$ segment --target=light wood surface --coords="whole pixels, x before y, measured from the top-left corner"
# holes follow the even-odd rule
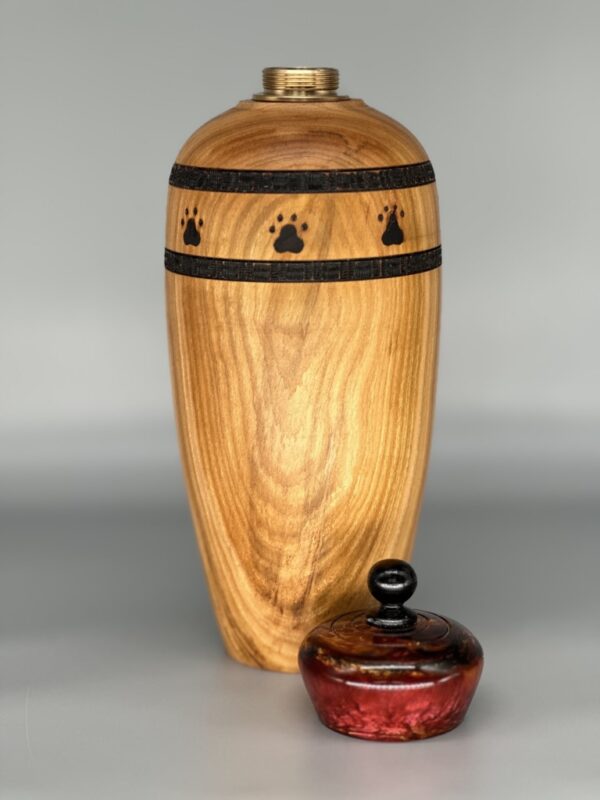
[[[239,194],[227,192],[198,192],[170,187],[166,247],[179,252],[219,258],[270,260],[320,260],[353,258],[357,252],[362,257],[379,257],[431,249],[439,244],[436,184],[430,184],[409,189],[366,192],[278,195]],[[296,215],[295,225],[304,244],[300,253],[276,253],[274,243],[282,226],[288,223]],[[381,239],[391,209],[395,204],[404,217],[398,217],[404,236],[402,244],[385,246]],[[185,222],[197,208],[196,219],[202,219],[199,245],[186,245],[183,238]]]
[[[230,654],[246,664],[295,672],[298,645],[311,626],[333,614],[359,607],[369,600],[365,588],[368,569],[377,558],[410,556],[430,438],[437,339],[439,270],[412,276],[375,281],[283,285],[201,280],[167,273],[173,375],[182,450],[190,500],[217,617]]]
[[[335,102],[307,103],[266,103],[245,101],[202,126],[185,143],[177,158],[178,163],[214,168],[267,170],[352,169],[402,165],[423,162],[428,156],[416,137],[404,126],[360,100]]]
[[[281,284],[202,279],[167,272],[166,281],[174,397],[188,495],[214,607],[228,653],[245,664],[283,671],[297,671],[297,648],[308,630],[327,617],[366,604],[366,574],[375,559],[410,556],[424,481],[433,412],[438,328],[440,269],[404,277],[360,281]],[[170,189],[166,245],[176,252],[220,258],[286,261],[367,258],[426,250],[440,244],[435,184],[403,190],[325,194],[241,194]],[[394,166],[428,159],[417,140],[403,127],[356,100],[336,103],[292,104],[244,103],[194,133],[179,155],[177,163],[234,169],[326,169]],[[276,252],[273,238],[293,214],[304,245],[301,252]],[[392,205],[402,209],[403,243],[386,247],[380,237]],[[181,223],[195,213],[201,242],[186,246]]]

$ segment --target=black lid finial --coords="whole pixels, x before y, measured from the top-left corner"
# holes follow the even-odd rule
[[[368,587],[374,598],[380,602],[381,606],[376,615],[368,615],[367,620],[369,624],[391,632],[401,632],[414,628],[418,616],[412,609],[404,607],[404,603],[411,597],[417,587],[417,575],[409,563],[398,559],[387,559],[378,562],[371,568],[368,578]]]

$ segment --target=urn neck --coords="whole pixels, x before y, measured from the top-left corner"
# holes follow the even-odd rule
[[[327,101],[340,101],[350,99],[346,96],[336,94],[339,83],[339,73],[337,69],[326,67],[270,67],[263,69],[262,75],[263,91],[254,95],[252,100],[266,102],[304,102]]]

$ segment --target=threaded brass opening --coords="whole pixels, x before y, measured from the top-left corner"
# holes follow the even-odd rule
[[[254,95],[254,100],[269,101],[279,100],[286,101],[329,100],[342,100],[348,98],[336,94],[339,83],[339,73],[337,69],[326,67],[268,67],[263,70],[263,92]]]
[[[336,91],[339,85],[339,73],[337,69],[331,68],[318,68],[298,67],[292,68],[271,67],[263,69],[263,87],[266,92],[279,91]]]

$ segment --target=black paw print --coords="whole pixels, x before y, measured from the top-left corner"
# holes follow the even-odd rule
[[[382,213],[377,216],[380,222],[384,220],[384,214],[388,215],[387,223],[384,231],[381,237],[381,240],[385,246],[398,245],[404,241],[404,233],[398,222],[397,204],[391,207],[385,206]],[[399,216],[404,218],[404,211],[400,209]]]
[[[198,246],[201,243],[200,228],[204,223],[202,218],[197,218],[198,212],[198,208],[194,208],[191,216],[187,207],[185,210],[185,216],[181,218],[180,224],[183,229],[183,240],[186,245]]]
[[[282,253],[288,252],[297,253],[301,252],[304,246],[304,241],[298,233],[298,229],[305,231],[309,228],[306,222],[296,224],[297,216],[295,213],[290,216],[290,222],[283,225],[280,228],[279,234],[273,243],[274,248],[277,252]],[[276,232],[276,224],[270,225],[269,232],[272,234]],[[280,213],[277,217],[277,222],[280,223],[285,219]]]

